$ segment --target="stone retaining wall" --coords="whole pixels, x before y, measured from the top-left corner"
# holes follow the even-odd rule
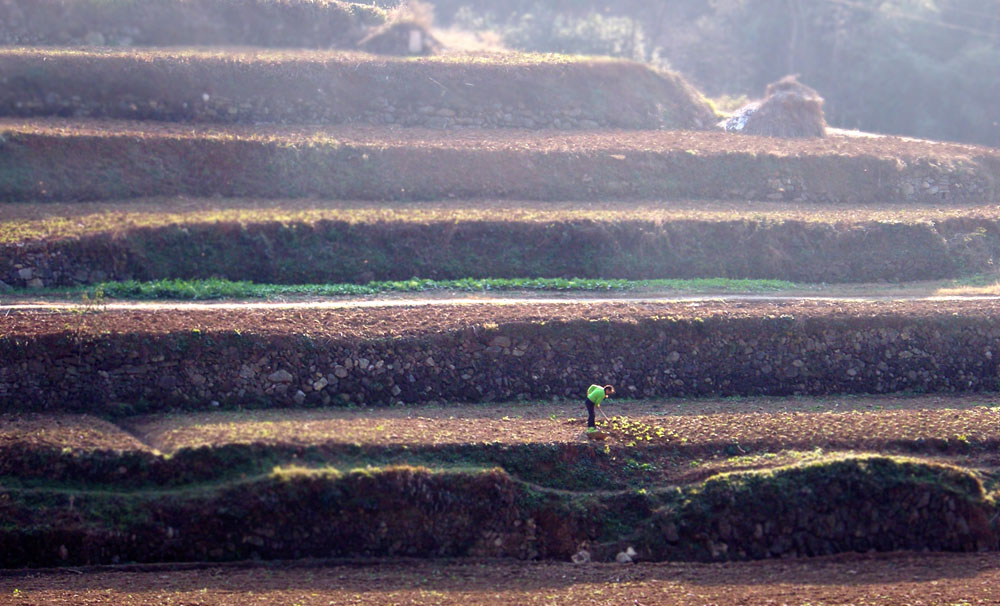
[[[842,317],[833,312],[801,319],[785,315],[761,317],[643,318],[632,321],[562,321],[503,325],[494,329],[475,329],[394,339],[339,341],[296,336],[267,337],[234,333],[177,332],[160,336],[121,334],[94,336],[73,333],[73,322],[86,322],[86,315],[68,319],[65,333],[34,338],[0,336],[0,407],[9,410],[108,412],[125,405],[151,411],[178,405],[194,409],[212,409],[212,402],[244,406],[369,405],[442,401],[474,402],[519,399],[576,398],[585,386],[597,380],[615,384],[623,397],[660,397],[970,391],[998,389],[996,353],[1000,352],[1000,326],[989,315],[932,315],[916,319],[899,312],[865,317]]]

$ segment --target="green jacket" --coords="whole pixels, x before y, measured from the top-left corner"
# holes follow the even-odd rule
[[[606,396],[605,391],[603,387],[595,384],[590,386],[587,391],[587,398],[598,407]]]

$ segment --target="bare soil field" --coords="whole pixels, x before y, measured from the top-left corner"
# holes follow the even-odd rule
[[[634,442],[643,446],[753,444],[753,451],[820,448],[874,450],[894,442],[957,438],[964,435],[964,441],[980,443],[1000,439],[1000,395],[984,394],[975,396],[944,397],[940,396],[758,399],[753,398],[734,401],[610,401],[602,407],[606,415],[653,427],[647,432],[619,430],[611,436],[612,443]],[[218,446],[233,443],[264,443],[306,445],[330,441],[379,445],[424,444],[580,442],[586,412],[581,402],[556,404],[544,403],[347,410],[227,412],[144,417],[124,422],[136,437],[164,453],[207,445]]]
[[[174,332],[305,335],[315,338],[399,338],[415,335],[482,329],[490,324],[571,322],[579,320],[636,322],[644,318],[756,318],[783,315],[804,320],[811,317],[854,318],[901,313],[912,319],[954,313],[969,317],[990,317],[1000,312],[1000,302],[992,299],[978,299],[965,301],[899,300],[792,300],[784,301],[723,301],[557,303],[531,304],[522,303],[494,304],[471,301],[467,304],[370,307],[332,310],[312,309],[240,309],[224,308],[213,310],[179,308],[165,311],[123,310],[100,311],[99,304],[85,314],[72,311],[13,311],[0,317],[0,334],[9,337],[31,337],[72,333],[76,335],[141,334],[153,335]]]
[[[85,451],[94,450],[143,450],[147,448],[141,441],[110,422],[87,415],[39,415],[31,414],[21,415],[0,413],[0,448],[10,448],[14,451],[19,448],[27,450],[34,448],[66,448]]]
[[[743,563],[705,564],[673,563],[620,565],[602,564],[525,563],[491,560],[462,562],[448,561],[386,561],[339,565],[282,565],[199,568],[194,570],[96,571],[81,575],[64,572],[35,573],[3,578],[2,603],[38,605],[118,604],[140,606],[174,603],[209,606],[236,605],[251,603],[319,605],[335,604],[368,605],[410,604],[447,606],[458,605],[544,604],[549,605],[662,605],[831,606],[966,606],[1000,604],[1000,554],[931,554],[895,553],[871,555],[852,554],[829,557]]]
[[[6,168],[0,175],[0,198],[5,202],[33,201],[100,200],[168,195],[274,198],[320,197],[333,199],[422,200],[485,198],[554,200],[653,199],[766,199],[828,204],[898,201],[960,205],[989,203],[994,197],[999,163],[995,149],[894,138],[865,138],[834,135],[821,139],[783,140],[704,131],[677,131],[466,129],[452,130],[359,126],[213,126],[108,120],[25,119],[5,118],[0,120]]]

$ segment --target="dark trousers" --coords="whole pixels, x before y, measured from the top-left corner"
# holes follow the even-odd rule
[[[585,404],[587,408],[588,414],[588,427],[595,427],[595,406],[593,402],[589,398],[585,398]]]

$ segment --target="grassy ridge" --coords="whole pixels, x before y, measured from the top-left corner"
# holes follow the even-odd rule
[[[948,279],[990,271],[1000,251],[1000,221],[996,218],[942,214],[938,220],[919,213],[909,221],[882,220],[851,223],[829,218],[829,222],[706,213],[675,217],[665,209],[642,213],[517,211],[459,212],[410,210],[397,208],[286,213],[252,210],[145,215],[108,209],[104,214],[3,224],[0,233],[11,241],[0,244],[0,280],[11,286],[56,287],[134,280],[144,282],[166,279],[251,281],[260,284],[367,284],[374,281],[405,281],[414,276],[436,280],[545,278],[614,279],[635,280],[717,278],[781,280],[808,283],[905,282]],[[42,236],[35,240],[22,240],[30,234]]]
[[[865,205],[808,207],[793,203],[686,200],[656,201],[562,201],[544,202],[487,200],[414,202],[388,206],[380,202],[267,199],[201,199],[186,198],[156,198],[114,202],[28,203],[11,203],[0,205],[0,244],[85,237],[105,233],[121,235],[138,228],[161,229],[172,225],[191,226],[202,224],[300,224],[312,226],[323,221],[352,225],[369,223],[406,223],[417,225],[447,222],[567,223],[578,222],[608,223],[647,222],[651,225],[682,221],[711,223],[746,222],[773,225],[788,223],[860,225],[876,223],[927,224],[947,229],[947,233],[961,231],[958,224],[972,222],[976,228],[1000,221],[1000,207],[993,205],[950,207],[882,203]]]
[[[966,470],[913,459],[849,456],[757,473],[728,474],[684,489],[654,487],[624,493],[556,492],[520,482],[502,469],[455,465],[436,470],[408,465],[354,469],[289,467],[232,484],[185,491],[131,493],[4,489],[7,517],[0,529],[0,566],[65,564],[48,542],[58,537],[67,563],[107,563],[114,553],[126,561],[218,560],[323,556],[335,555],[488,556],[567,559],[584,539],[591,542],[595,560],[611,560],[623,541],[633,544],[646,559],[736,559],[829,554],[858,549],[896,549],[975,550],[996,547],[996,537],[987,520],[996,510],[978,478]],[[73,517],[57,514],[68,507],[75,510]],[[896,500],[881,499],[889,492]]]

